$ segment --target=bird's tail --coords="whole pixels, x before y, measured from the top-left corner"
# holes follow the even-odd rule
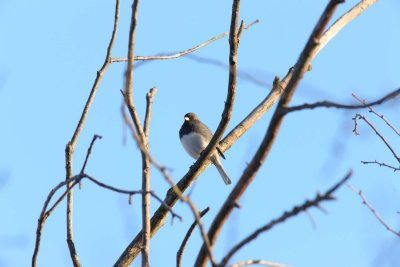
[[[232,184],[231,183],[231,181],[224,168],[221,163],[218,156],[213,159],[213,163],[217,169],[222,178],[226,185]]]

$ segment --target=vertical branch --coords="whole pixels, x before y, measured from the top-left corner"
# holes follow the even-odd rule
[[[135,34],[136,29],[137,21],[138,8],[139,0],[133,0],[132,9],[131,22],[129,35],[128,56],[128,60],[127,67],[125,75],[125,86],[124,99],[130,114],[136,130],[138,133],[140,140],[143,143],[138,145],[144,145],[145,140],[144,139],[144,134],[142,125],[141,125],[139,116],[136,110],[135,105],[133,99],[133,81],[134,75],[133,71],[134,59]]]
[[[144,133],[147,139],[149,135],[150,121],[152,114],[152,107],[154,95],[157,93],[157,89],[158,88],[154,87],[150,89],[150,90],[146,95],[146,103],[147,101],[146,109],[146,113],[144,121]]]
[[[112,34],[111,39],[108,46],[107,51],[106,57],[102,67],[98,72],[90,93],[77,126],[71,139],[67,144],[65,149],[66,167],[66,180],[68,180],[72,177],[73,173],[73,156],[75,147],[81,131],[86,120],[88,112],[90,108],[95,96],[98,89],[103,76],[111,62],[111,54],[114,44],[117,33],[119,19],[120,1],[116,0],[114,20],[114,25]],[[68,182],[67,189],[68,190],[67,199],[66,223],[67,231],[67,242],[73,264],[76,267],[80,267],[81,265],[78,257],[76,251],[73,239],[73,201],[72,184]]]
[[[142,267],[149,267],[150,241],[151,230],[150,219],[150,158],[148,154],[142,151],[142,164],[143,168],[142,172],[142,192],[143,190],[142,199],[142,225],[143,229],[142,250]],[[146,98],[147,102],[145,118],[144,123],[144,139],[147,145],[143,148],[147,151],[149,151],[149,146],[148,142],[149,138],[149,133],[150,121],[152,114],[152,108],[153,98],[156,92],[156,88],[153,88],[147,93]]]
[[[151,112],[151,97],[148,96],[147,112],[145,122],[145,131],[142,127],[139,116],[136,110],[133,99],[133,72],[134,56],[135,36],[135,32],[137,24],[138,8],[139,0],[134,0],[132,6],[131,22],[129,35],[128,56],[128,60],[125,79],[125,89],[124,98],[135,128],[139,138],[137,140],[138,144],[141,149],[142,163],[142,192],[143,190],[142,199],[142,233],[143,233],[141,242],[142,244],[142,267],[149,267],[150,241],[151,230],[150,219],[150,159],[148,153],[149,149],[148,142],[148,130]],[[153,89],[153,95],[155,92]]]

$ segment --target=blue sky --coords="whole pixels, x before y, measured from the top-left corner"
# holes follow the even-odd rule
[[[39,212],[49,191],[65,177],[64,160],[64,147],[72,135],[96,74],[104,59],[112,28],[115,2],[111,1],[19,1],[1,0],[0,5],[0,57],[0,122],[2,126],[0,142],[0,208],[2,215],[0,226],[0,266],[26,266],[30,264]],[[354,111],[321,109],[290,114],[285,120],[271,152],[255,180],[241,200],[242,209],[233,213],[230,222],[225,226],[215,249],[217,259],[223,256],[231,246],[260,226],[333,184],[351,168],[355,172],[350,184],[361,189],[389,224],[399,229],[399,175],[383,168],[361,165],[360,160],[379,160],[395,164],[389,151],[368,127],[360,125],[361,136],[352,135]],[[323,205],[328,214],[315,210],[309,211],[316,224],[315,229],[306,214],[299,215],[261,236],[237,255],[234,260],[259,258],[296,266],[399,266],[400,241],[382,227],[351,190],[344,186],[337,194],[338,200]],[[400,87],[400,33],[399,0],[388,0],[379,2],[350,24],[331,41],[312,62],[313,70],[305,75],[293,100],[293,104],[329,99],[345,103],[353,103],[351,92],[370,101]],[[185,113],[193,111],[214,131],[218,123],[225,101],[228,73],[225,68],[200,62],[191,57],[164,61],[152,61],[135,70],[134,99],[143,120],[146,93],[152,86],[157,86],[150,135],[151,152],[158,161],[174,170],[172,175],[177,182],[194,162],[184,151],[177,136]],[[259,1],[242,1],[240,17],[249,23],[257,19],[261,22],[243,33],[239,50],[239,71],[253,76],[268,86],[260,86],[247,79],[239,79],[234,110],[229,131],[266,96],[275,75],[283,77],[296,60],[327,1]],[[133,140],[124,141],[125,130],[120,111],[124,63],[114,63],[108,70],[101,84],[76,148],[73,172],[78,173],[83,162],[86,150],[94,133],[104,136],[95,146],[86,171],[97,179],[114,186],[129,189],[140,189],[140,156]],[[127,198],[99,188],[85,180],[82,190],[75,190],[74,227],[78,253],[84,266],[111,266],[141,227],[140,198],[135,196],[130,206]],[[200,1],[195,2],[169,1],[141,1],[139,8],[136,49],[136,55],[149,55],[185,50],[229,29],[231,1]],[[179,204],[173,209],[184,217],[183,222],[169,220],[151,241],[151,266],[174,266],[176,252],[193,218],[186,205]],[[65,238],[65,204],[61,204],[48,220],[43,231],[42,244],[38,260],[38,266],[71,266]],[[262,139],[270,118],[270,111],[226,153],[227,159],[223,163],[233,182],[237,181]],[[207,227],[231,189],[222,183],[215,168],[211,167],[202,174],[196,183],[192,196],[200,210],[210,205],[211,210],[203,220]],[[116,58],[126,56],[131,1],[122,1],[119,32],[113,54]],[[228,41],[226,37],[198,51],[194,56],[226,63],[228,58]],[[183,266],[191,266],[201,243],[197,229],[184,254]],[[400,125],[397,99],[377,108],[396,125]],[[162,198],[168,186],[159,173],[153,169],[152,187]],[[399,151],[399,138],[364,110],[359,112],[368,115]],[[336,19],[358,1],[348,1],[337,10]],[[160,203],[152,201],[152,212]],[[140,266],[138,259],[132,266]]]

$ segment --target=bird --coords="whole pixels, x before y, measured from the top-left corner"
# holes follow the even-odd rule
[[[202,152],[207,146],[211,140],[213,136],[210,130],[206,125],[201,122],[195,113],[191,112],[184,115],[184,122],[181,127],[179,133],[180,140],[184,148],[189,155],[195,159],[199,158]],[[211,154],[210,160],[217,169],[222,178],[226,185],[232,184],[231,181],[224,168],[220,160],[219,154],[224,158],[225,158],[221,151],[217,145],[217,150]]]

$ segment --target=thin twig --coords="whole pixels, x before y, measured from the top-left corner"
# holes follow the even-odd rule
[[[154,95],[157,93],[157,89],[156,87],[152,87],[146,95],[146,99],[147,103],[146,108],[146,112],[144,122],[144,133],[147,139],[148,139],[149,133],[149,128],[150,121],[152,114],[152,107]]]
[[[363,203],[373,214],[376,218],[386,229],[394,234],[399,237],[400,237],[400,231],[396,231],[385,222],[380,215],[376,210],[369,202],[366,198],[361,190],[357,189],[350,185],[347,186],[354,192],[358,194],[361,199]]]
[[[135,56],[134,59],[136,61],[160,60],[171,59],[181,57],[196,51],[220,39],[221,39],[229,34],[229,31],[228,31],[216,36],[201,44],[183,51],[177,53],[166,55],[143,56]],[[126,62],[128,58],[112,58],[111,62]],[[259,20],[255,20],[255,21],[249,24],[242,27],[243,29],[247,29],[259,22]]]
[[[177,252],[177,258],[176,256],[177,264],[176,266],[179,267],[181,266],[181,261],[183,253],[183,252],[190,237],[197,223],[196,219],[191,225],[188,230],[182,242],[180,247]],[[211,209],[208,207],[202,211],[199,216],[201,218]]]
[[[399,137],[400,135],[400,131],[396,129],[396,127],[389,122],[382,114],[380,114],[373,109],[370,104],[368,107],[369,111],[371,112],[383,120]],[[356,100],[365,105],[366,103],[366,101],[361,99],[356,95],[353,93],[352,95]],[[397,96],[397,94],[393,96],[393,99],[396,95]],[[400,89],[396,90],[399,91],[400,91]],[[393,92],[394,93],[397,91]]]
[[[259,265],[273,267],[291,267],[288,265],[286,265],[274,262],[262,260],[248,260],[246,261],[238,262],[231,265],[228,267],[240,267],[252,265]]]
[[[318,108],[322,107],[327,108],[331,108],[331,107],[335,108],[346,109],[355,109],[368,108],[371,110],[371,106],[379,105],[400,95],[400,89],[398,89],[377,100],[372,102],[368,104],[364,101],[364,102],[360,101],[362,105],[349,105],[343,104],[327,101],[322,101],[310,104],[308,103],[301,105],[290,107],[288,107],[283,110],[284,114],[285,114],[296,111],[303,110]],[[352,96],[356,97],[354,94]]]
[[[392,153],[396,160],[400,163],[400,158],[397,154],[393,148],[388,142],[385,138],[377,129],[365,116],[360,114],[356,114],[355,119],[355,120],[360,119],[361,119],[368,124],[370,128],[374,131],[376,135],[378,135],[381,140],[383,141],[386,146]]]
[[[85,172],[85,169],[89,158],[92,150],[93,145],[97,138],[101,139],[102,137],[102,136],[95,134],[93,137],[87,152],[86,157],[84,163],[80,172],[81,174]]]
[[[375,160],[376,161],[361,161],[361,163],[366,164],[376,164],[380,166],[381,167],[386,167],[393,170],[395,172],[400,170],[400,167],[395,167],[387,164],[383,162],[379,162]]]
[[[326,201],[330,201],[335,199],[333,193],[349,180],[352,175],[352,171],[349,171],[347,175],[342,179],[323,194],[317,193],[316,197],[311,200],[307,200],[302,204],[298,206],[294,206],[290,211],[285,212],[279,217],[273,220],[267,224],[261,227],[256,230],[251,234],[245,238],[232,248],[222,260],[219,266],[224,267],[235,253],[239,251],[242,247],[246,245],[258,237],[258,235],[264,232],[271,230],[275,226],[282,223],[288,219],[297,215],[302,212],[304,212],[309,209],[313,207],[319,207],[320,203]]]

